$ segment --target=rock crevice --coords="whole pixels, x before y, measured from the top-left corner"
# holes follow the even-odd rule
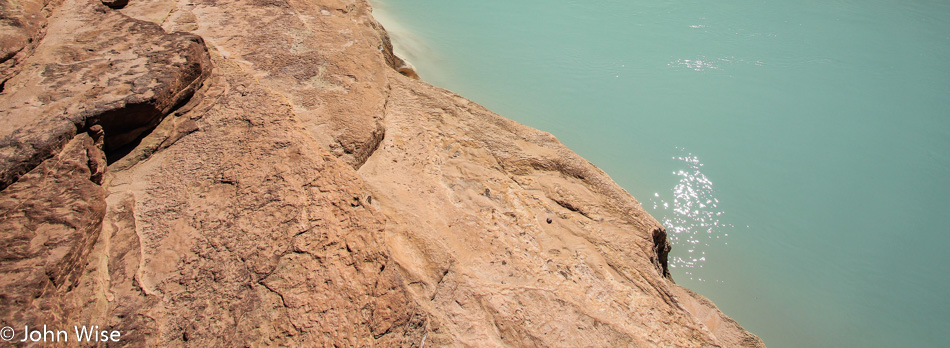
[[[62,9],[52,15],[41,44],[35,48],[33,54],[16,64],[17,73],[5,82],[5,89],[0,95],[0,171],[0,190],[57,152],[74,136],[99,124],[105,132],[105,149],[110,152],[125,146],[152,128],[176,106],[187,100],[200,85],[211,69],[206,49],[200,37],[183,33],[167,34],[155,24],[133,19],[91,1],[69,0],[60,5]]]

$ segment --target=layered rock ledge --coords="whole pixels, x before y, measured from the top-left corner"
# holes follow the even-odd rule
[[[503,118],[462,97],[423,82],[394,54],[385,30],[374,20],[366,0],[0,0],[0,324],[61,327],[87,323],[122,331],[121,345],[304,346],[765,346],[706,299],[673,283],[665,264],[669,247],[664,228],[603,172],[559,143],[552,135]]]

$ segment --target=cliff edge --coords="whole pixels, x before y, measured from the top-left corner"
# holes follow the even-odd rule
[[[667,269],[668,242],[664,228],[603,172],[559,143],[552,135],[500,117],[458,95],[422,82],[393,52],[386,32],[373,18],[367,0],[0,0],[0,305],[2,326],[67,328],[92,324],[122,332],[118,345],[227,346],[295,345],[318,346],[597,346],[756,347],[765,345],[701,296],[674,284]]]

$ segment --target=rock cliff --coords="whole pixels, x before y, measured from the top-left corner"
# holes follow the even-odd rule
[[[0,323],[19,329],[24,325],[63,328],[88,324],[121,331],[120,345],[181,346],[676,346],[681,347],[764,346],[702,296],[673,284],[665,265],[669,247],[664,228],[603,172],[559,143],[552,135],[509,121],[462,97],[422,82],[393,52],[386,32],[373,18],[366,0],[0,0],[0,308]]]

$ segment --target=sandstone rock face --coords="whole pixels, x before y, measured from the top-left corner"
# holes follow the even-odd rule
[[[15,73],[12,68],[16,63],[15,56],[22,52],[22,56],[27,56],[40,37],[45,26],[50,2],[42,0],[1,0],[0,5],[0,85]]]
[[[105,158],[100,145],[84,132],[71,140],[62,151],[36,168],[0,193],[0,290],[3,294],[0,303],[4,309],[1,319],[4,323],[47,323],[51,325],[66,324],[59,315],[65,305],[60,296],[51,295],[67,292],[76,285],[83,272],[93,246],[97,239],[106,209],[105,192],[95,174],[106,167]]]
[[[206,51],[200,37],[189,34],[167,34],[155,24],[129,18],[94,2],[82,1],[66,1],[50,20],[43,43],[17,65],[18,74],[5,81],[4,93],[0,96],[0,129],[0,188],[6,187],[20,176],[57,152],[76,134],[98,124],[106,131],[106,151],[114,151],[133,142],[139,135],[152,128],[175,106],[188,99],[210,68]]]
[[[723,314],[708,300],[673,283],[666,268],[667,240],[663,227],[604,173],[560,144],[553,136],[503,118],[455,94],[414,79],[415,73],[392,52],[389,39],[364,0],[135,0],[116,11],[95,0],[64,0],[23,7],[33,24],[0,32],[5,56],[0,104],[0,261],[1,321],[12,326],[93,324],[122,331],[121,344],[241,346],[763,346],[762,342]],[[1,0],[4,7],[31,3]]]

